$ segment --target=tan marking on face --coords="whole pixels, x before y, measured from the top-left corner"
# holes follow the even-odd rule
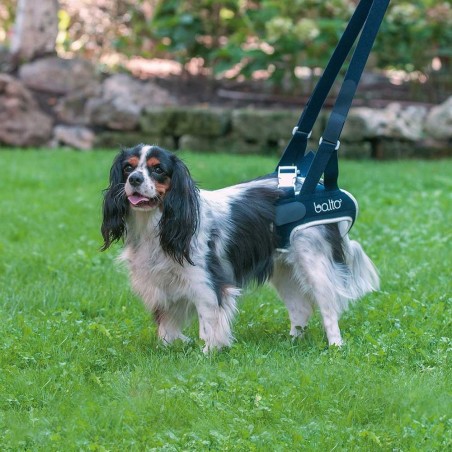
[[[129,164],[133,166],[133,167],[137,167],[139,163],[139,158],[134,156],[131,157],[127,160]]]
[[[160,160],[155,157],[150,157],[146,162],[148,167],[151,167],[156,166],[160,164]]]
[[[163,200],[163,198],[170,187],[170,181],[168,177],[166,181],[162,183],[155,181],[155,187],[158,193],[161,197]]]

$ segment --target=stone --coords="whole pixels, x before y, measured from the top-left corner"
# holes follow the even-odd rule
[[[38,146],[48,142],[52,134],[53,120],[41,111],[31,92],[19,81],[8,75],[4,74],[0,74],[0,143],[9,145],[26,147],[31,146]]]
[[[402,141],[406,140],[412,142],[416,141],[422,138],[423,134],[423,127],[427,114],[427,108],[423,106],[410,105],[404,109],[399,103],[392,103],[387,106],[385,110],[387,117],[387,126],[384,132],[383,136],[390,137]]]
[[[175,105],[176,101],[171,94],[167,90],[160,87],[154,82],[150,80],[144,81],[133,77],[127,74],[116,74],[107,78],[103,84],[103,97],[109,99],[122,98],[138,106],[142,109],[149,106],[166,106]]]
[[[140,119],[140,124],[143,131],[155,134],[169,134],[173,136],[178,137],[185,135],[194,135],[202,137],[219,137],[224,135],[230,130],[231,124],[231,114],[230,110],[217,108],[185,107],[170,107],[166,108],[158,107],[151,107],[145,109]]]
[[[116,74],[106,79],[102,85],[101,96],[89,100],[86,105],[86,112],[87,116],[92,123],[98,126],[103,126],[113,130],[126,130],[130,131],[138,128],[142,111],[148,106],[157,105],[170,105],[175,102],[171,95],[165,90],[159,87],[154,83],[150,81],[146,82],[136,79],[126,74]]]
[[[365,107],[358,108],[352,108],[350,111],[341,134],[341,140],[346,141],[351,143],[358,142],[379,136],[386,126],[387,121],[384,115],[378,110]]]
[[[269,146],[265,144],[255,143],[248,143],[238,136],[233,134],[224,136],[218,137],[205,137],[190,135],[184,135],[180,137],[178,149],[186,150],[190,150],[198,152],[208,152],[234,154],[261,155],[278,155],[284,147],[278,146]]]
[[[422,106],[410,106],[403,108],[399,103],[392,103],[383,109],[374,109],[366,107],[355,108],[351,109],[341,135],[341,139],[350,142],[356,142],[364,140],[386,137],[404,141],[415,141],[422,138],[423,132],[423,126],[427,113],[427,109]]]
[[[5,46],[0,44],[0,73],[10,73],[14,71],[16,64],[14,56],[11,53],[9,49]]]
[[[170,135],[175,136],[176,119],[175,118],[175,110],[170,108],[153,107],[149,107],[144,109],[140,117],[140,127],[143,132],[153,135]]]
[[[53,135],[53,146],[56,147],[62,145],[81,150],[89,150],[93,148],[95,139],[95,135],[93,131],[87,127],[79,126],[58,125],[54,128]]]
[[[57,0],[35,1],[37,0],[17,0],[16,18],[11,41],[11,52],[19,61],[30,61],[35,58],[51,53],[55,53],[55,44],[58,33],[58,11],[59,5]]]
[[[132,147],[141,143],[158,145],[170,150],[176,150],[175,142],[172,137],[166,136],[153,136],[137,131],[123,131],[125,132],[105,130],[96,134],[95,138],[94,147],[100,149],[120,149],[123,147]]]
[[[108,129],[129,131],[137,129],[139,121],[141,110],[138,105],[129,103],[126,99],[122,98],[107,99],[99,98],[88,99],[86,106],[86,114],[91,124],[108,128]]]
[[[290,140],[292,132],[298,121],[298,112],[287,110],[265,110],[241,109],[235,110],[232,114],[232,128],[234,132],[245,140],[250,143],[277,143],[281,139],[285,139]]]
[[[220,137],[225,135],[230,130],[231,124],[231,115],[230,110],[215,108],[199,108],[195,107],[178,111],[174,111],[174,119],[175,129],[174,131],[177,136],[181,136],[185,134],[190,134],[202,137]]]
[[[99,96],[100,92],[100,84],[94,82],[76,91],[71,92],[57,100],[54,110],[58,122],[73,125],[89,125],[89,118],[86,111],[86,105],[89,99]]]
[[[339,152],[339,159],[343,157],[351,159],[370,159],[372,156],[372,146],[371,142],[367,141],[355,142],[347,142],[341,141],[341,144]]]
[[[80,58],[66,59],[54,56],[44,58],[22,65],[19,70],[19,77],[24,84],[30,89],[58,95],[65,95],[71,92],[82,89],[91,84],[96,80],[96,75],[94,66],[89,62]]]
[[[425,132],[434,139],[448,141],[452,140],[452,95],[443,103],[431,109],[427,117],[425,124]]]

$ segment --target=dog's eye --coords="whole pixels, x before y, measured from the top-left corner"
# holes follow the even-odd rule
[[[155,166],[152,170],[153,173],[160,174],[158,175],[164,174],[164,170],[159,166]]]
[[[134,169],[132,165],[130,164],[126,164],[123,169],[124,173],[128,174],[132,172]]]

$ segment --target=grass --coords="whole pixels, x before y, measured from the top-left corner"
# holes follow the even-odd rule
[[[360,301],[342,318],[341,325],[346,344],[342,349],[328,348],[318,316],[313,319],[304,339],[292,343],[288,336],[289,324],[285,309],[269,287],[246,291],[235,326],[236,341],[231,349],[204,357],[200,342],[163,347],[155,339],[155,328],[140,301],[131,294],[125,272],[114,263],[119,247],[104,253],[98,253],[101,191],[106,185],[113,152],[78,153],[43,151],[1,151],[0,191],[0,335],[0,450],[84,451],[123,450],[193,451],[208,450],[255,451],[308,450],[317,451],[352,450],[443,451],[451,447],[451,375],[446,353],[450,350],[451,199],[452,160],[439,161],[367,162],[341,161],[341,184],[358,198],[362,212],[350,235],[361,242],[380,270],[383,290]],[[273,168],[276,159],[185,153],[183,157],[204,188],[216,188],[263,174]],[[187,333],[196,338],[196,324]]]

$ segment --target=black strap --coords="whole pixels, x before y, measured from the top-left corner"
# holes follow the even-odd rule
[[[317,152],[306,177],[301,193],[306,193],[314,191],[323,173],[326,189],[337,189],[338,166],[337,161],[337,153],[340,135],[363,71],[388,5],[390,0],[361,0],[343,34],[322,76],[318,82],[299,120],[291,140],[279,162],[278,166],[292,165],[301,166],[305,153],[309,134],[332,87],[350,51],[360,32],[362,32],[329,119]]]
[[[308,136],[311,131],[327,97],[350,51],[364,24],[373,0],[362,0],[358,5],[336,47],[324,71],[306,105],[300,117],[291,139],[279,162],[278,166],[287,166],[296,164],[305,153]]]
[[[345,77],[324,132],[315,157],[309,169],[301,190],[300,194],[310,193],[314,191],[323,173],[324,175],[324,185],[327,190],[337,189],[338,170],[337,153],[339,146],[339,139],[355,94],[360,79],[388,5],[390,0],[374,0],[371,7]]]

